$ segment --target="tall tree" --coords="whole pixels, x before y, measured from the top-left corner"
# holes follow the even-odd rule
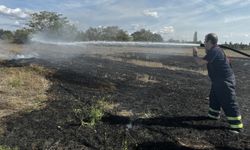
[[[55,31],[61,28],[66,24],[69,22],[66,17],[62,17],[62,14],[58,14],[54,12],[40,11],[42,12],[36,13],[31,14],[31,19],[28,23],[27,25],[32,29],[35,31],[47,31],[45,30]]]
[[[116,40],[119,41],[129,41],[130,39],[129,35],[127,34],[128,33],[122,30],[119,30],[117,34],[116,35]]]
[[[117,26],[109,26],[105,28],[102,28],[102,33],[101,31],[102,36],[101,34],[103,40],[112,41],[128,41],[129,37],[128,34]]]
[[[99,28],[94,28],[90,27],[87,31],[86,29],[85,35],[87,40],[90,41],[94,41],[101,40],[100,36],[101,34],[101,29]]]
[[[3,29],[0,29],[0,39],[2,39],[2,34],[3,36],[4,30]]]
[[[28,42],[30,40],[29,37],[29,36],[31,32],[31,30],[24,28],[23,29],[19,29],[14,32],[14,36],[13,39],[14,37],[13,42],[15,43],[22,44]]]
[[[71,40],[71,41],[75,40],[75,39],[77,35],[77,29],[74,25],[70,24],[67,18],[68,17],[63,17],[62,14],[58,14],[54,12],[52,12],[42,11],[38,13],[34,13],[31,15],[31,19],[27,24],[34,33],[38,33],[42,34],[39,36],[44,36],[45,38],[49,38],[63,40]]]
[[[12,32],[8,30],[4,30],[2,34],[1,39],[9,41],[11,41],[12,43],[13,39],[13,33]]]
[[[155,34],[157,33],[153,34],[150,30],[141,29],[140,31],[137,31],[131,34],[131,37],[132,35],[134,41],[147,41],[158,42],[162,42],[163,40],[163,39],[160,34]]]
[[[129,40],[129,36],[126,32],[121,29],[118,28],[120,27],[114,26],[109,26],[107,27],[92,28],[90,27],[85,33],[85,39],[92,41],[98,41],[96,40],[107,41],[127,41]]]

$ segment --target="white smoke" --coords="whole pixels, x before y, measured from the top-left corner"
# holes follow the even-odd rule
[[[35,52],[30,52],[26,54],[19,54],[15,55],[10,59],[24,59],[35,58],[39,58],[39,54]]]
[[[0,5],[0,14],[6,15],[14,17],[21,19],[26,19],[30,16],[28,12],[19,8],[12,9],[7,7],[3,5]]]

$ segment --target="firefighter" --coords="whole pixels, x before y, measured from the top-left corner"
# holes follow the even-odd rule
[[[230,63],[223,50],[217,45],[218,39],[217,35],[214,33],[210,33],[205,36],[205,40],[204,42],[206,54],[204,58],[198,57],[198,50],[195,46],[193,49],[193,55],[196,63],[201,64],[207,64],[207,68],[209,77],[212,83],[210,92],[209,97],[209,106],[208,117],[212,119],[220,119],[221,108],[223,110],[226,116],[230,126],[230,131],[234,133],[238,133],[242,131],[243,127],[242,118],[240,113],[239,106],[236,99],[235,86],[235,76],[230,64]]]

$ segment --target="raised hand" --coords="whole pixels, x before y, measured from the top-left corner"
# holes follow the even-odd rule
[[[193,50],[193,56],[196,57],[198,56],[198,51],[197,47],[194,47]]]

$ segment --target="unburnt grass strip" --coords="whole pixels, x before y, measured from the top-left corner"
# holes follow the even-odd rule
[[[47,100],[47,97],[46,92],[48,89],[50,84],[49,82],[45,77],[49,72],[50,71],[40,66],[32,65],[31,66],[21,67],[1,67],[0,70],[0,88],[1,94],[0,98],[1,100],[1,104],[0,117],[6,116],[11,114],[15,112],[24,111],[30,111],[34,109],[38,109],[43,106],[43,102]]]

